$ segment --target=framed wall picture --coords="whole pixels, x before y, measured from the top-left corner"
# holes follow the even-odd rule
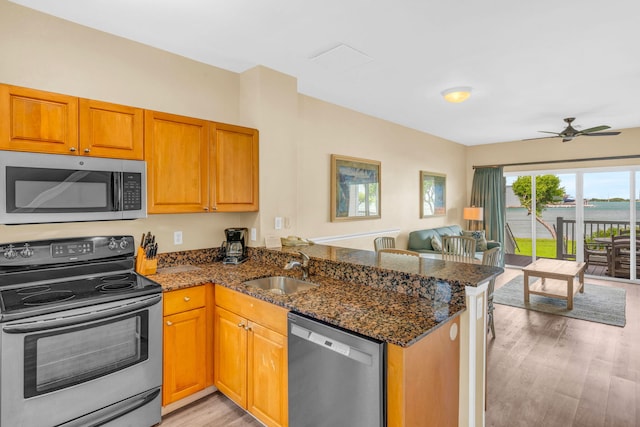
[[[331,154],[331,221],[339,221],[381,218],[381,162]]]
[[[446,214],[446,175],[423,171],[420,171],[420,196],[421,218],[444,215]]]

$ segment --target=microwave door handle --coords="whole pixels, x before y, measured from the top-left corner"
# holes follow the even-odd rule
[[[123,211],[123,197],[122,193],[123,179],[123,172],[113,172],[113,189],[114,187],[113,195],[113,199],[114,211]]]
[[[133,312],[155,305],[161,301],[162,295],[140,301],[122,306],[90,313],[64,318],[56,318],[35,322],[31,321],[22,323],[9,324],[2,327],[3,332],[13,334],[18,334],[36,332],[79,325],[87,323]]]

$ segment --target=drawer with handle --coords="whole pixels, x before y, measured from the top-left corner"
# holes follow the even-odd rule
[[[164,293],[164,310],[163,315],[166,316],[186,311],[197,308],[204,307],[206,299],[205,294],[205,286],[203,285],[181,289]]]

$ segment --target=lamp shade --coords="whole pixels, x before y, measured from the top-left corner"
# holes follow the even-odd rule
[[[483,219],[483,208],[481,207],[465,207],[463,211],[463,219],[468,220],[482,221]]]

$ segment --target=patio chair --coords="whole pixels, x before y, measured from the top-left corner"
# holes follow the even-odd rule
[[[584,244],[584,260],[586,264],[586,269],[588,269],[590,265],[608,267],[608,258],[606,245],[596,242],[590,242],[585,239]]]
[[[611,245],[608,249],[608,274],[612,277],[629,278],[630,276],[631,261],[630,256],[631,241],[628,236],[622,235],[611,236],[612,240]],[[640,258],[639,254],[636,254],[636,269],[637,273],[640,266]],[[634,241],[637,249],[640,245],[640,240]]]
[[[476,241],[473,237],[459,236],[443,236],[442,241],[442,256],[444,260],[471,263],[476,263],[475,255]]]
[[[495,277],[490,280],[487,291],[487,333],[491,331],[493,340],[495,338],[495,333],[493,313],[494,309],[493,299],[495,287]],[[500,247],[495,247],[484,252],[482,262],[483,265],[492,266],[500,266]]]
[[[377,252],[381,249],[386,248],[395,248],[395,238],[393,237],[378,237],[374,239],[374,247],[376,252]]]

